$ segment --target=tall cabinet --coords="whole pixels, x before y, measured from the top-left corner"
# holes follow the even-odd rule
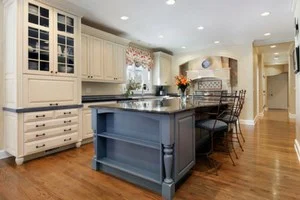
[[[121,83],[125,83],[126,63],[126,50],[128,45],[130,41],[119,37],[88,26],[82,25],[82,34],[81,38],[82,46],[81,53],[82,67],[82,71],[81,75],[83,81],[96,82]]]
[[[171,75],[172,60],[172,56],[168,54],[161,52],[155,52],[154,55],[154,60],[153,79],[153,85],[163,86],[167,86],[172,84]]]
[[[81,134],[81,86],[80,77],[81,71],[79,70],[80,62],[80,53],[81,19],[75,14],[69,13],[57,8],[53,5],[45,4],[35,0],[4,0],[4,54],[4,136],[5,150],[9,153],[16,157],[16,164],[22,164],[24,160],[38,153],[46,153],[63,146],[75,144],[79,147],[82,139]]]

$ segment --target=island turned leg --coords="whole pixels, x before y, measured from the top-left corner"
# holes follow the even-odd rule
[[[175,193],[175,185],[174,181],[172,177],[173,157],[173,145],[163,145],[164,159],[165,178],[164,179],[162,185],[162,195],[164,199],[171,200],[173,197]]]

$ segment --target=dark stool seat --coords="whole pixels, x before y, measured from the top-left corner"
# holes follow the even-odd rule
[[[226,123],[222,121],[213,119],[209,119],[207,120],[199,120],[195,122],[195,127],[198,128],[210,131],[218,132],[222,131],[226,131],[228,130],[228,126],[227,123]]]
[[[227,123],[233,123],[237,122],[238,118],[236,116],[230,115],[223,115],[225,116],[221,116],[220,119],[221,120]]]

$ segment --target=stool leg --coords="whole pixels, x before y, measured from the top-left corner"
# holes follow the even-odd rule
[[[234,167],[235,165],[235,163],[231,155],[229,146],[229,142],[228,133],[226,133],[226,137],[225,141],[226,139],[225,143],[225,147],[226,147],[230,158],[233,164]]]
[[[233,139],[233,129],[231,129],[230,132],[231,132],[230,135],[230,140],[232,147],[233,150],[237,160],[238,158],[238,156],[235,149]]]
[[[239,131],[239,132],[242,137],[244,144],[245,142],[245,141],[241,128],[239,119],[238,118]]]
[[[237,126],[237,122],[235,122],[235,124],[236,136],[240,147],[243,152],[244,150],[242,146],[239,138],[239,135]]]

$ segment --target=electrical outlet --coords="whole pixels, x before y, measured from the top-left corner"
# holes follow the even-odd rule
[[[92,89],[90,88],[86,88],[86,93],[88,94],[92,92]]]

